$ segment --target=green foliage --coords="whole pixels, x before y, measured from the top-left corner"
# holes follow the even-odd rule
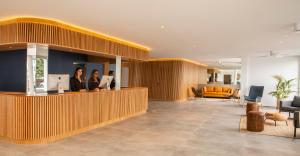
[[[37,58],[36,61],[36,75],[37,79],[40,79],[44,77],[44,64],[43,59],[41,59]]]
[[[277,81],[276,90],[269,93],[271,95],[277,98],[278,99],[283,99],[288,98],[291,93],[295,91],[292,91],[293,81],[297,80],[295,79],[286,80],[281,76],[275,75],[277,76],[273,76]]]

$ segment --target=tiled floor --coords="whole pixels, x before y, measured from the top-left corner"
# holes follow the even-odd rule
[[[239,125],[240,115],[244,113],[244,109],[231,102],[213,101],[208,101],[204,102],[198,101],[190,101],[182,103],[162,102],[151,102],[149,112],[142,116],[137,117],[105,127],[97,129],[50,144],[38,145],[16,145],[8,143],[4,141],[0,141],[0,156],[45,156],[49,155],[58,156],[113,156],[117,155],[124,156],[190,156],[221,155],[228,156],[235,155],[239,156],[248,155],[261,155],[265,156],[276,155],[281,156],[300,155],[300,139],[296,140],[285,138],[259,135],[244,133],[240,133],[238,129]]]

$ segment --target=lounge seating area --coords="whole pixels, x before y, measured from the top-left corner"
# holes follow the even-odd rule
[[[271,111],[266,111],[261,108],[258,103],[252,102],[248,102],[246,108],[246,116],[242,116],[240,128],[241,128],[241,131],[245,131],[242,129],[244,128],[248,131],[252,132],[256,132],[258,134],[272,135],[277,136],[281,136],[293,138],[296,138],[297,134],[296,135],[297,128],[300,128],[300,124],[299,111],[294,111],[293,114],[293,118],[289,118],[288,116],[281,112]],[[245,124],[245,123],[241,123],[246,119],[246,125],[242,125]],[[280,122],[279,128],[278,126],[278,122]],[[281,124],[282,121],[285,124]],[[266,127],[268,128],[263,128]]]

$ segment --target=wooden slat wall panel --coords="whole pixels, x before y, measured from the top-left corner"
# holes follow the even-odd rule
[[[49,142],[67,137],[84,131],[128,118],[140,114],[145,113],[148,107],[148,92],[147,88],[131,88],[118,91],[106,91],[58,95],[40,96],[22,96],[0,95],[0,111],[1,115],[0,124],[0,136],[16,143],[36,143]]]
[[[182,95],[184,95],[180,98],[185,99],[188,97],[193,97],[194,95],[194,94],[191,89],[192,87],[197,88],[198,88],[199,84],[206,84],[207,82],[207,69],[201,66],[187,62],[183,62],[183,82],[182,84],[183,86]]]
[[[7,131],[6,127],[7,123],[7,105],[8,103],[12,103],[13,101],[13,96],[6,96],[0,95],[0,138],[1,136],[5,136],[7,135]]]
[[[0,25],[0,44],[4,44],[15,43],[18,41],[18,24],[16,23],[12,23],[14,24]]]
[[[148,87],[149,91],[149,98],[153,100],[168,100],[172,101],[181,100],[185,100],[189,97],[194,96],[191,90],[191,87],[198,87],[198,84],[206,84],[207,74],[206,67],[188,62],[184,61],[176,60],[172,60],[170,61],[152,61],[138,62],[128,63],[129,71],[129,86],[134,87]]]
[[[0,45],[4,44],[23,43],[38,43],[67,48],[84,51],[89,51],[97,54],[97,53],[113,55],[117,55],[132,59],[144,60],[149,58],[149,54],[149,50],[148,50],[124,43],[120,43],[111,40],[106,37],[102,37],[93,33],[82,30],[76,29],[66,25],[53,21],[42,19],[19,18],[12,20],[8,21],[0,22]]]

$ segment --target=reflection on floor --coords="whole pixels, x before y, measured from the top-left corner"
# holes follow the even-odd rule
[[[103,155],[112,156],[118,155],[123,156],[129,155],[130,156],[140,155],[145,156],[173,156],[222,155],[226,156],[235,155],[247,155],[251,156],[256,155],[269,155],[273,154],[280,155],[300,155],[300,139],[296,140],[285,138],[244,133],[239,133],[239,125],[240,115],[244,113],[244,108],[236,104],[229,101],[213,101],[193,100],[179,103],[171,102],[150,102],[149,112],[145,115],[137,117],[105,127],[96,129],[67,139],[50,144],[38,145],[18,145],[10,144],[4,141],[0,141],[0,156],[21,156],[25,155],[32,156],[45,156],[49,155],[58,156],[64,156],[68,155],[77,156],[99,156]]]

